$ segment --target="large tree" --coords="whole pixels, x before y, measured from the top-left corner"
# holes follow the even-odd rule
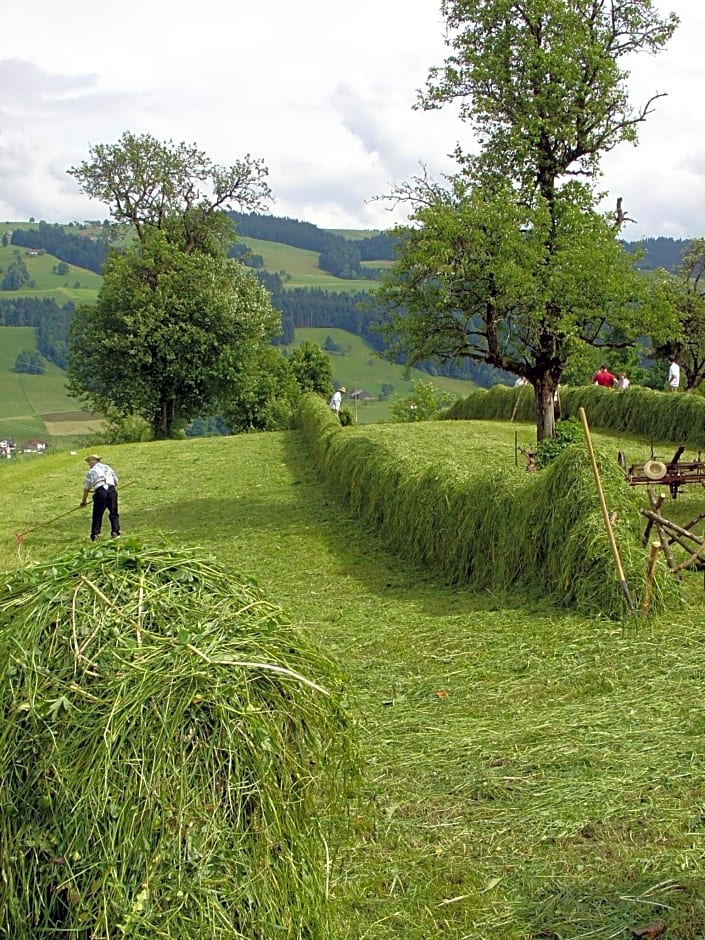
[[[95,307],[82,306],[75,311],[71,322],[68,373],[70,391],[102,413],[138,414],[149,422],[155,437],[168,437],[194,417],[212,415],[233,392],[262,347],[280,330],[280,317],[254,273],[226,257],[180,250],[155,229],[141,244],[109,255],[102,287]]]
[[[214,413],[236,389],[250,363],[254,363],[270,338],[281,331],[281,320],[268,295],[252,273],[225,255],[234,233],[227,212],[234,205],[250,209],[260,208],[269,195],[264,166],[248,156],[231,167],[219,167],[193,146],[161,143],[149,135],[137,136],[126,132],[117,144],[91,147],[91,160],[69,170],[87,194],[109,204],[113,218],[136,235],[128,249],[110,252],[104,271],[104,281],[95,307],[82,307],[73,315],[68,366],[69,388],[96,409],[112,414],[138,414],[148,420],[156,437],[170,436],[184,422]]]
[[[397,310],[387,327],[394,355],[404,354],[408,362],[469,357],[528,378],[535,390],[538,440],[554,433],[554,398],[565,364],[576,344],[622,345],[643,328],[644,311],[637,312],[639,286],[616,239],[626,216],[620,205],[611,219],[596,212],[600,158],[622,141],[636,143],[637,127],[646,118],[657,95],[634,111],[626,93],[627,72],[619,61],[641,50],[654,53],[662,49],[678,23],[676,16],[658,17],[649,0],[445,0],[442,6],[451,53],[443,67],[433,69],[419,105],[430,110],[454,101],[474,132],[480,151],[469,154],[457,149],[460,170],[445,189],[422,178],[400,186],[394,195],[412,202],[411,226],[397,230],[402,246],[390,279],[382,290],[382,298]]]

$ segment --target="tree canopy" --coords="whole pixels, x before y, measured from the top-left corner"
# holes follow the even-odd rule
[[[705,377],[705,239],[692,239],[683,252],[680,266],[675,274],[659,269],[654,276],[661,308],[669,307],[675,311],[675,321],[672,333],[656,350],[664,360],[676,355],[685,379],[685,388],[689,391],[701,385]]]
[[[106,262],[103,282],[96,306],[77,309],[71,324],[68,372],[70,390],[100,412],[144,417],[157,437],[166,437],[197,416],[208,417],[232,394],[271,337],[281,332],[281,321],[264,286],[241,264],[225,256],[232,237],[232,225],[225,211],[233,203],[252,209],[269,196],[264,165],[248,156],[228,169],[216,166],[195,146],[163,144],[148,135],[137,136],[126,132],[116,146],[100,145],[91,148],[92,160],[70,170],[87,194],[110,203],[114,219],[132,225],[137,240],[124,251],[111,250]]]
[[[608,6],[596,0],[447,0],[443,4],[451,53],[443,67],[432,69],[418,106],[428,109],[455,102],[475,133],[480,150],[467,153],[457,146],[458,172],[444,188],[422,177],[398,187],[394,196],[412,203],[411,225],[394,232],[401,241],[400,255],[380,295],[393,311],[385,331],[393,341],[389,356],[404,354],[409,362],[467,357],[525,376],[535,388],[538,440],[554,434],[554,398],[567,359],[577,344],[625,345],[644,329],[644,310],[638,306],[640,286],[618,237],[624,213],[607,219],[596,211],[600,158],[620,142],[636,142],[637,128],[650,111],[657,94],[635,111],[629,104],[622,58],[639,51],[659,52],[676,28],[677,17],[659,18],[648,1],[614,0]]]
[[[90,148],[91,159],[68,170],[87,195],[110,206],[112,216],[117,222],[131,225],[139,240],[143,240],[150,228],[165,230],[171,240],[187,251],[208,248],[210,238],[230,234],[232,225],[225,212],[234,205],[250,210],[260,209],[272,196],[266,180],[268,171],[263,162],[248,155],[227,167],[214,164],[207,155],[194,145],[159,141],[149,134],[137,135],[126,131],[115,145],[98,144]]]

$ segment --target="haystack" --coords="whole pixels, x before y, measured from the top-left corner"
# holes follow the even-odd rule
[[[19,940],[66,937],[88,940],[115,938],[245,938],[258,940],[329,937],[327,891],[335,840],[332,818],[341,807],[352,755],[349,720],[342,706],[338,671],[314,643],[252,584],[237,579],[198,552],[125,542],[98,550],[84,550],[44,565],[4,574],[0,589],[0,935]]]

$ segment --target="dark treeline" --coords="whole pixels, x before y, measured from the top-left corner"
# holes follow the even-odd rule
[[[231,245],[227,252],[227,256],[232,259],[238,260],[246,266],[258,269],[264,268],[264,257],[260,254],[254,254],[244,243],[236,243]]]
[[[17,298],[12,300],[0,300],[0,326],[29,326],[37,329],[37,345],[41,355],[64,370],[67,365],[68,341],[70,320],[75,305],[69,301],[60,308],[53,299]]]
[[[653,270],[659,268],[674,271],[679,267],[683,254],[690,244],[689,240],[675,239],[664,237],[649,237],[640,242],[623,242],[627,251],[634,252],[641,249],[646,253],[637,263],[637,268],[643,270]]]
[[[102,274],[103,265],[107,256],[109,248],[105,241],[88,236],[82,236],[66,232],[64,226],[59,224],[49,224],[40,220],[37,229],[18,229],[12,232],[11,244],[32,249],[41,249],[67,263]]]

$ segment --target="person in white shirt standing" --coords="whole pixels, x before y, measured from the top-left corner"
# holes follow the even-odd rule
[[[342,402],[342,398],[346,391],[346,387],[341,386],[334,393],[330,401],[330,409],[336,413],[339,417]]]
[[[668,377],[668,390],[672,392],[678,391],[680,384],[680,367],[674,356],[670,363]]]
[[[100,536],[104,512],[108,510],[111,527],[111,536],[115,538],[120,536],[120,526],[117,488],[118,478],[110,466],[102,462],[100,456],[93,454],[85,458],[89,465],[89,469],[85,479],[83,494],[80,506],[86,506],[89,493],[93,490],[93,505],[91,527],[91,540],[96,541]]]

